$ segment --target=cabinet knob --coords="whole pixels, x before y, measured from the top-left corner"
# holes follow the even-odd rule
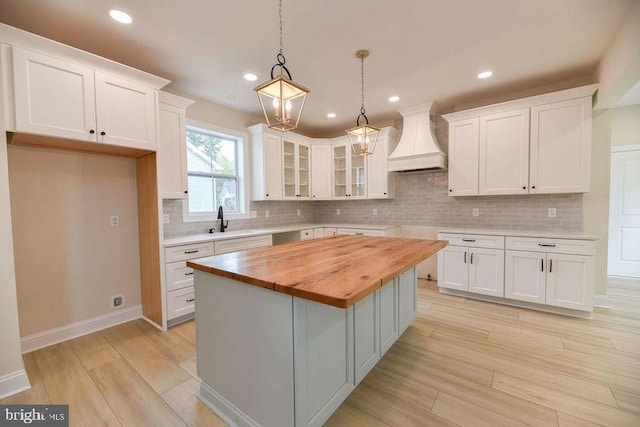
[[[95,130],[92,129],[90,130],[89,131],[90,134],[95,134]]]
[[[452,192],[452,189],[449,189],[449,192]]]
[[[382,194],[387,195],[387,193],[385,192]]]
[[[106,132],[102,131],[103,132],[100,132],[101,137],[102,136],[106,135]]]
[[[536,188],[536,187],[535,185],[530,188],[534,189]]]
[[[269,194],[267,192],[266,197],[269,197]]]
[[[188,190],[186,190],[185,189],[184,194],[188,194]]]
[[[522,189],[526,189],[526,186],[523,186]]]

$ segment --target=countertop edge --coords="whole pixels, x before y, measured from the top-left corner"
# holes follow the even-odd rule
[[[484,229],[472,229],[462,228],[446,227],[437,229],[437,233],[468,234],[514,237],[549,238],[584,240],[600,240],[600,236],[592,233],[577,231],[548,231],[526,230],[506,230]]]

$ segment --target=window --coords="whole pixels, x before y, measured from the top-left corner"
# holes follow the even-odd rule
[[[188,199],[184,205],[184,221],[207,221],[214,220],[217,215],[218,207],[222,206],[225,212],[225,218],[243,218],[246,211],[247,202],[244,197],[246,193],[244,174],[244,137],[232,131],[221,132],[208,125],[188,126],[186,132],[188,184]]]

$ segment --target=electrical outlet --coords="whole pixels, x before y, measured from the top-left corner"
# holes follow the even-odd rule
[[[253,218],[257,218],[257,211],[255,210],[251,210],[250,213],[250,217]]]
[[[169,214],[163,214],[163,224],[169,224],[170,222],[170,218]]]
[[[479,208],[473,208],[472,211],[472,216],[474,217],[478,217],[479,215]]]
[[[555,218],[556,216],[556,208],[548,208],[548,217],[551,218]]]
[[[341,211],[338,207],[336,210],[336,215],[341,215]]]
[[[124,305],[124,296],[122,295],[117,295],[112,297],[111,306],[112,308],[116,308],[121,306]]]
[[[297,216],[301,216],[301,210],[299,209],[297,209]]]
[[[120,224],[120,220],[119,216],[115,215],[111,215],[113,216],[110,216],[110,225],[113,227],[118,227]]]
[[[373,216],[377,216],[378,215],[378,211],[377,208],[373,208],[372,214]]]
[[[265,210],[265,217],[268,218],[270,217],[270,212],[267,208],[267,210]]]

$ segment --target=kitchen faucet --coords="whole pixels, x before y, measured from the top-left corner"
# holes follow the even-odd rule
[[[223,209],[222,205],[220,205],[218,211],[217,219],[219,219],[221,220],[220,227],[220,232],[224,232],[227,227],[228,229],[228,220],[225,225],[225,223],[223,217]]]

